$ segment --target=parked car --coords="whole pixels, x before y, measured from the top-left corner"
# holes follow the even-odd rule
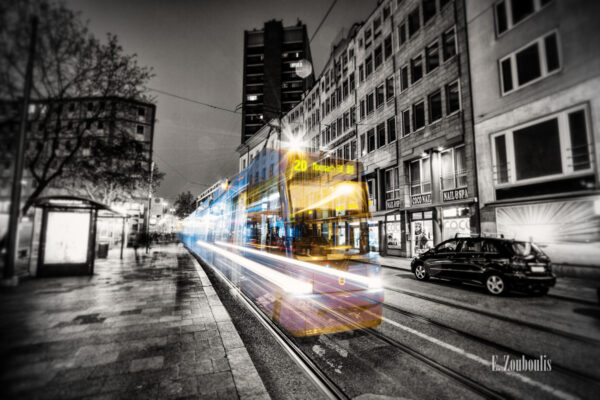
[[[443,242],[412,260],[411,269],[418,280],[424,281],[432,277],[482,284],[490,295],[501,295],[512,289],[526,290],[539,295],[546,294],[551,286],[555,286],[556,278],[552,273],[550,259],[534,243],[500,238],[478,237],[460,238],[456,237]]]

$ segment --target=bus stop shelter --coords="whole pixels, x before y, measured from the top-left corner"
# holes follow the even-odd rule
[[[94,265],[96,257],[96,236],[98,219],[104,216],[123,218],[123,231],[121,243],[121,258],[123,252],[126,216],[104,204],[93,200],[75,196],[50,196],[37,199],[34,204],[36,211],[36,227],[34,227],[34,241],[37,245],[33,246],[33,252],[29,271],[35,276],[57,276],[90,275],[94,274]]]

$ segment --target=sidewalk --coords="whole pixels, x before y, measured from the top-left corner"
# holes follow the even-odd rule
[[[131,249],[126,250],[125,259],[97,260],[94,277],[80,277],[31,279],[14,288],[0,290],[0,398],[34,398],[47,399],[84,398],[172,398],[265,399],[269,397],[257,372],[233,324],[202,269],[184,248],[171,245],[152,249],[137,262]]]
[[[596,291],[600,286],[600,281],[591,279],[587,279],[572,277],[565,277],[558,275],[555,287],[551,288],[549,294],[569,300],[589,303],[598,304],[598,296]],[[376,264],[409,272],[411,272],[410,264],[411,258],[388,256],[387,257],[381,256],[378,253],[372,252],[362,259],[364,262]]]

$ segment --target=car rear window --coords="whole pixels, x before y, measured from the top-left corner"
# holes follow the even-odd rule
[[[530,242],[513,242],[512,247],[513,251],[518,255],[527,256],[531,254],[536,255],[542,255],[543,253],[539,247],[534,244]]]

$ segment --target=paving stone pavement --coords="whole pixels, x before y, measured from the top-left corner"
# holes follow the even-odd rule
[[[96,261],[95,276],[32,279],[21,282],[16,288],[5,288],[0,291],[0,398],[39,399],[87,398],[91,399],[136,398],[152,399],[175,398],[268,399],[268,394],[238,333],[201,267],[182,247],[172,245],[152,249],[137,261],[129,248],[123,260],[112,258]]]

